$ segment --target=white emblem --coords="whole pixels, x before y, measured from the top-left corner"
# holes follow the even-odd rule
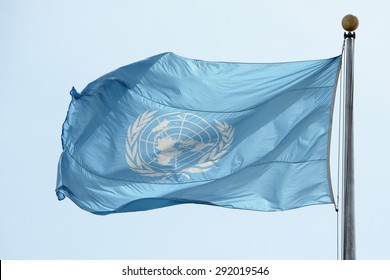
[[[155,116],[156,111],[146,111],[142,115],[138,116],[134,123],[129,126],[126,143],[126,159],[130,169],[144,176],[157,177],[168,177],[174,174],[180,174],[188,178],[190,173],[202,173],[210,170],[215,163],[227,152],[233,142],[234,128],[229,124],[223,121],[214,120],[215,126],[212,125],[204,119],[192,113],[182,113],[178,112]]]

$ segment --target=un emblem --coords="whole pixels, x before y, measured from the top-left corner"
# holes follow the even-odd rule
[[[168,177],[174,174],[180,174],[189,179],[191,173],[198,173],[207,172],[229,149],[233,141],[234,129],[230,124],[216,120],[214,125],[210,123],[196,114],[179,112],[169,113],[158,116],[155,115],[157,111],[146,111],[142,115],[138,116],[134,123],[129,126],[127,135],[126,146],[126,159],[130,169],[138,173],[143,176],[156,177]]]

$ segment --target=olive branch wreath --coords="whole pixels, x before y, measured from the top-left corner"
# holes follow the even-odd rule
[[[145,111],[142,115],[138,116],[134,123],[129,126],[126,141],[126,160],[130,168],[131,169],[143,176],[158,177],[163,176],[168,177],[174,174],[171,172],[158,172],[142,162],[139,152],[137,142],[138,137],[143,128],[149,123],[153,116],[158,111]],[[182,170],[179,173],[186,177],[190,178],[187,173],[194,173],[205,172],[211,169],[211,166],[215,164],[229,150],[234,138],[234,128],[229,124],[225,122],[221,122],[214,120],[217,128],[222,136],[220,141],[214,147],[211,152],[204,155],[200,158],[196,165]]]

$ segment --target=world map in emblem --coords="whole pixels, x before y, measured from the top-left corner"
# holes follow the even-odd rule
[[[129,126],[127,135],[126,146],[126,161],[131,169],[143,176],[156,177],[168,177],[174,174],[179,174],[190,179],[190,174],[206,172],[211,169],[230,148],[234,137],[234,129],[231,125],[224,121],[213,120],[211,123],[203,118],[193,113],[183,112],[175,112],[158,115],[158,111],[146,111],[141,115]]]

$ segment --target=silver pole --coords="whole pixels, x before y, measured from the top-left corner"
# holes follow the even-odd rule
[[[343,167],[344,174],[343,183],[343,221],[342,234],[343,238],[342,257],[343,260],[356,260],[355,229],[355,220],[354,167],[353,116],[353,102],[354,80],[354,48],[355,34],[353,31],[358,27],[358,21],[356,17],[348,14],[343,20],[342,24],[345,30],[349,32],[344,35],[346,41],[345,58],[346,75],[345,86],[345,108],[344,112],[345,116],[344,125],[344,144]]]

